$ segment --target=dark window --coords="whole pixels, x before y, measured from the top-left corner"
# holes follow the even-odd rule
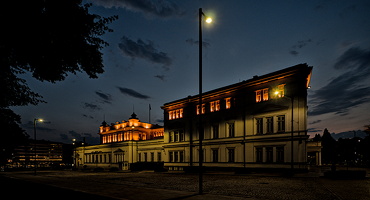
[[[283,146],[281,147],[276,147],[276,162],[283,163],[284,161],[284,148]]]
[[[154,162],[154,152],[151,152],[151,162]]]
[[[173,162],[173,152],[169,152],[169,162]]]
[[[161,152],[158,152],[157,154],[157,158],[158,162],[161,162],[162,161],[161,156]]]
[[[213,139],[215,139],[219,138],[219,126],[217,125],[213,125],[212,128]]]
[[[278,117],[278,132],[285,132],[285,115],[281,115],[279,116]]]
[[[228,123],[228,136],[231,137],[235,137],[235,130],[234,123]]]
[[[268,163],[272,163],[273,161],[273,147],[266,147],[266,162]]]
[[[180,151],[179,154],[179,162],[184,162],[184,151]]]
[[[263,148],[261,147],[257,147],[256,150],[256,162],[263,162]]]
[[[212,162],[218,162],[218,149],[212,149]]]
[[[263,134],[263,118],[256,118],[256,125],[257,129],[256,132],[257,130],[256,134]]]
[[[179,159],[178,154],[179,154],[176,150],[174,153],[174,162],[179,162],[178,157]]]
[[[228,162],[235,162],[235,149],[228,149]]]
[[[267,116],[266,121],[267,126],[266,133],[273,133],[273,117],[268,117]]]

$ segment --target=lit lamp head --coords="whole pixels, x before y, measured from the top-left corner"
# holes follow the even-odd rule
[[[206,18],[205,22],[209,24],[210,23],[212,23],[212,18],[210,17],[206,17]]]

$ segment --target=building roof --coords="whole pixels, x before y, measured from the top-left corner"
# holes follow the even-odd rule
[[[202,93],[203,98],[207,98],[207,97],[227,92],[232,92],[241,88],[249,87],[262,84],[291,76],[304,72],[307,76],[306,85],[307,88],[309,86],[312,70],[312,68],[306,64],[299,64],[297,65],[280,70],[260,76],[255,76],[248,80],[246,80],[233,84]],[[166,103],[161,107],[163,109],[167,107],[173,106],[177,104],[181,104],[193,100],[197,101],[199,99],[199,95],[190,96],[177,100]]]

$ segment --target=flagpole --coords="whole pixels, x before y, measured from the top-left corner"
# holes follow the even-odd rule
[[[149,124],[151,124],[151,105],[149,103]]]

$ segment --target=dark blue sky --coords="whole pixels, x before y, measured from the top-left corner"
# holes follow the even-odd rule
[[[69,75],[65,81],[54,84],[33,80],[28,74],[24,75],[32,89],[42,95],[47,103],[36,106],[18,107],[14,110],[22,116],[23,127],[32,135],[32,119],[37,118],[44,118],[48,123],[39,124],[39,138],[65,142],[70,142],[72,138],[87,137],[90,142],[96,142],[98,127],[105,118],[108,123],[129,119],[134,107],[140,121],[148,122],[148,110],[151,103],[151,122],[163,124],[163,113],[160,106],[167,102],[198,93],[198,8],[202,7],[205,14],[214,17],[214,23],[203,27],[203,49],[204,91],[210,90],[298,64],[305,63],[314,67],[309,94],[309,115],[308,126],[310,134],[322,133],[324,128],[337,133],[361,129],[370,122],[370,43],[370,1],[257,1],[242,0],[224,1],[207,0],[199,1],[135,0],[91,0],[86,2],[92,3],[91,12],[104,16],[118,15],[119,19],[110,25],[114,32],[105,34],[104,39],[111,45],[103,49],[104,56],[105,72],[96,79],[88,79],[86,74]]]

